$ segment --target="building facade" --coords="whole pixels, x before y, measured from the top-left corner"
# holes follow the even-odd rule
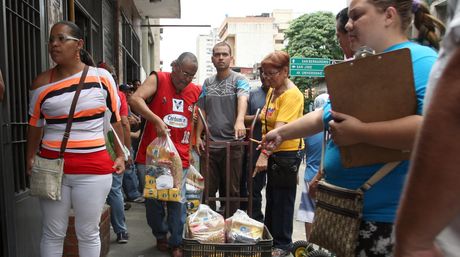
[[[197,46],[196,53],[199,65],[198,70],[196,74],[196,82],[201,85],[203,84],[205,79],[211,76],[217,72],[213,64],[211,59],[213,46],[218,42],[217,29],[212,29],[208,35],[198,35],[196,45]]]
[[[142,24],[150,24],[152,18],[180,18],[180,0],[162,1],[122,0],[0,0],[0,36],[3,40],[0,46],[0,67],[5,83],[5,93],[3,101],[0,101],[0,246],[0,256],[16,257],[39,256],[39,244],[41,225],[41,215],[38,199],[29,196],[29,180],[25,170],[26,139],[28,124],[28,90],[33,80],[38,74],[54,65],[48,54],[47,45],[49,30],[54,23],[61,20],[72,20],[83,30],[86,50],[91,53],[95,61],[104,61],[114,66],[121,83],[144,77],[146,72],[159,63],[159,36],[155,35],[156,31]]]
[[[285,48],[284,32],[289,26],[290,21],[295,17],[292,10],[275,9],[271,14],[267,13],[263,13],[257,16],[237,17],[229,17],[225,18],[220,27],[214,30],[208,35],[200,35],[197,39],[197,54],[200,65],[199,69],[197,73],[198,82],[203,83],[205,78],[215,74],[215,69],[211,61],[212,52],[212,48],[218,41],[226,41],[231,46],[234,59],[230,66],[234,69],[241,72],[248,77],[249,81],[257,81],[253,84],[258,84],[256,70],[257,65],[267,54],[276,50],[281,50]]]
[[[274,51],[274,37],[276,33],[274,22],[274,18],[269,16],[268,14],[262,14],[261,16],[239,17],[227,17],[223,22],[219,29],[218,34],[220,41],[226,41],[231,46],[234,59],[230,66],[239,67],[252,67],[256,62],[260,62],[265,55],[273,51]]]

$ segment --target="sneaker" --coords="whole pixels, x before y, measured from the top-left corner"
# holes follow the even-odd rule
[[[124,205],[124,210],[126,211],[130,209],[131,208],[131,204],[125,202]]]
[[[140,196],[132,200],[132,202],[139,203],[144,203],[145,202],[145,198],[142,196]]]
[[[290,252],[279,248],[273,248],[272,251],[272,257],[284,257],[290,255]]]
[[[166,252],[170,249],[169,248],[168,242],[166,238],[162,238],[164,239],[157,239],[157,241],[156,248],[160,251],[162,252]]]
[[[121,232],[117,233],[117,243],[120,244],[124,244],[128,242],[129,237],[127,232]]]

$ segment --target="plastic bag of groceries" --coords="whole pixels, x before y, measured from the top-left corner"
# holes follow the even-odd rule
[[[185,196],[187,201],[186,206],[188,216],[189,215],[195,212],[200,204],[204,187],[204,179],[202,175],[197,171],[193,165],[190,165],[189,169],[187,174],[185,188],[186,186],[186,191]]]
[[[204,243],[225,243],[225,222],[223,216],[216,212],[212,210],[208,205],[200,204],[196,212],[187,217],[187,224],[188,228],[189,236],[190,237]]]
[[[245,212],[241,210],[237,210],[232,217],[227,218],[225,222],[226,230],[226,237],[228,243],[256,243],[262,239],[264,227],[264,224],[260,222],[249,217]]]
[[[164,136],[155,139],[148,145],[146,155],[146,171],[145,180],[144,197],[148,198],[152,198],[164,201],[174,201],[179,202],[183,201],[181,196],[182,174],[183,174],[182,163],[179,154],[168,134]]]

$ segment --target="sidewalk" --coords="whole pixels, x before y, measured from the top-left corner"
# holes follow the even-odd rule
[[[107,257],[170,257],[169,253],[166,253],[158,251],[155,246],[156,242],[150,228],[147,223],[145,215],[145,208],[144,204],[134,203],[130,203],[132,207],[127,211],[125,213],[128,228],[129,238],[129,242],[126,244],[118,244],[116,241],[116,236],[112,229],[111,232],[111,239],[110,250]],[[297,210],[300,202],[301,186],[297,186],[297,191],[295,207],[294,222],[293,242],[300,240],[305,240],[305,231],[304,224],[295,220],[297,214]],[[303,179],[305,167],[303,162],[299,170],[299,178]],[[264,188],[263,194],[264,196],[265,189]],[[263,203],[263,210],[265,208]]]
[[[111,228],[111,239],[110,250],[107,257],[169,257],[170,254],[158,251],[155,246],[156,242],[150,228],[147,223],[145,215],[145,208],[144,204],[138,203],[130,203],[132,207],[125,212],[126,221],[129,235],[129,240],[127,244],[118,244],[116,241],[116,235]]]

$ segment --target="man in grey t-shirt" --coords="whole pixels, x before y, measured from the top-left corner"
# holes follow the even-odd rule
[[[225,42],[221,42],[214,45],[213,52],[212,61],[218,73],[206,79],[203,85],[202,92],[198,104],[206,118],[207,124],[210,131],[210,140],[217,142],[222,142],[222,144],[210,146],[209,175],[208,182],[209,192],[209,196],[214,197],[219,189],[222,196],[226,189],[220,188],[220,184],[225,185],[226,155],[225,142],[240,140],[246,135],[246,129],[244,125],[244,116],[246,112],[249,93],[249,82],[240,74],[235,72],[230,69],[230,64],[233,58],[231,55],[231,47]],[[243,150],[242,146],[231,146],[230,156],[231,160],[230,165],[230,197],[238,197],[240,194],[240,183],[243,154]],[[203,142],[200,136],[204,127],[200,119],[196,131],[196,149],[199,154],[204,150]],[[230,202],[229,216],[240,207],[238,202]],[[216,209],[214,201],[210,203],[211,208]]]

